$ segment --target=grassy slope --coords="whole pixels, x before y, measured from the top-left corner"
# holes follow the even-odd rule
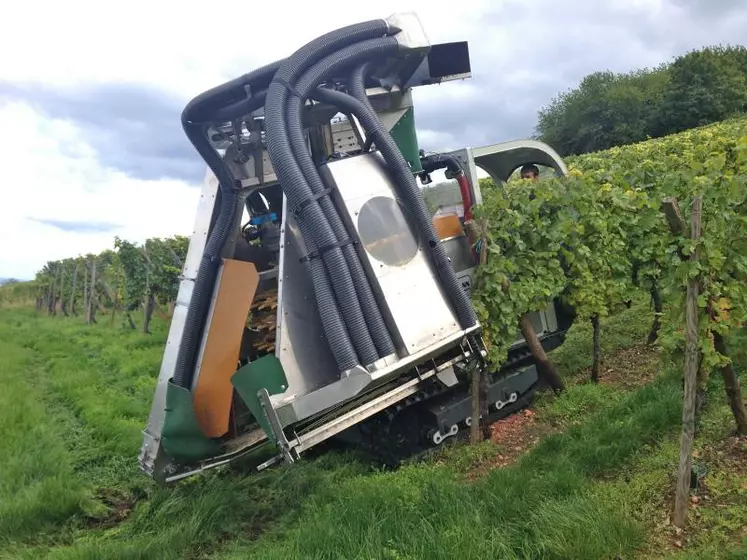
[[[199,558],[457,558],[514,557],[570,558],[631,557],[636,550],[664,551],[671,539],[656,528],[675,466],[681,392],[675,375],[663,374],[652,385],[628,392],[614,385],[575,384],[563,399],[539,398],[536,415],[542,422],[560,428],[508,468],[489,470],[487,475],[470,482],[464,477],[501,450],[488,443],[473,449],[455,446],[432,460],[391,473],[377,472],[354,458],[335,453],[285,469],[245,477],[241,469],[194,478],[173,489],[156,489],[136,468],[141,430],[146,419],[165,334],[162,324],[153,336],[82,325],[75,319],[48,319],[20,309],[0,311],[0,378],[6,391],[0,392],[0,558]],[[710,531],[692,537],[691,551],[712,549],[735,540],[737,529],[747,521],[746,504],[729,472],[710,477],[735,504],[729,504],[730,522],[723,524],[719,511],[705,508],[699,522]],[[608,321],[601,341],[607,354],[641,340],[651,318],[645,308],[634,308]],[[554,356],[569,378],[581,378],[589,353],[588,328],[580,324]],[[718,397],[707,414],[709,438],[722,439],[729,426],[728,410]],[[714,378],[716,398],[723,391]]]

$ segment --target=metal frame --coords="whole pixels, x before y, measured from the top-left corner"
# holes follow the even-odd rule
[[[165,416],[166,391],[169,381],[172,377],[186,321],[187,311],[191,301],[194,283],[205,248],[208,232],[215,208],[215,201],[218,189],[218,180],[208,168],[204,181],[199,202],[194,226],[185,261],[174,311],[159,374],[147,425],[143,433],[143,442],[139,458],[142,469],[151,476],[154,472],[160,456],[160,436]]]
[[[382,395],[364,403],[352,410],[339,416],[317,428],[302,435],[298,435],[290,441],[286,440],[287,450],[280,453],[287,458],[286,454],[295,454],[295,459],[303,452],[336,435],[348,428],[366,419],[417,392],[422,382],[439,373],[448,370],[458,363],[470,359],[471,353],[463,349],[462,355],[442,363],[424,372],[417,372],[417,377],[406,382]],[[276,436],[285,439],[285,434],[281,430],[275,431],[277,426],[273,424],[273,430]]]

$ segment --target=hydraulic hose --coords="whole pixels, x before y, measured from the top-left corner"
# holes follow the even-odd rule
[[[462,170],[456,177],[460,190],[462,201],[465,221],[468,221],[472,219],[472,203],[470,186],[467,177]]]
[[[307,44],[282,63],[269,86],[265,111],[265,125],[267,146],[273,166],[291,207],[297,211],[304,207],[299,219],[299,225],[307,245],[312,244],[324,251],[320,257],[323,261],[354,350],[358,357],[358,362],[367,365],[378,359],[378,354],[364,317],[347,262],[327,218],[321,209],[295,160],[293,152],[290,148],[285,118],[289,91],[303,72],[322,58],[338,50],[361,41],[383,36],[392,31],[384,20],[376,20],[350,26],[328,33]],[[320,315],[325,333],[330,342],[344,336],[328,318],[335,310],[323,308],[320,301]],[[326,282],[316,266],[312,271],[312,282]],[[334,355],[340,369],[349,369],[343,356]]]
[[[445,154],[434,154],[420,158],[424,173],[430,173],[438,169],[445,169],[456,177],[460,190],[464,212],[464,219],[469,221],[472,217],[472,206],[473,206],[469,182],[459,161],[453,156]]]
[[[233,175],[221,157],[207,139],[207,120],[211,120],[210,114],[219,112],[223,104],[230,104],[242,95],[246,96],[246,86],[258,89],[267,86],[280,64],[276,62],[198,95],[187,105],[182,113],[182,125],[185,133],[195,148],[219,181],[220,197],[219,211],[207,240],[195,280],[174,370],[173,381],[178,387],[191,388],[198,348],[214,288],[223,247],[234,225],[238,195]],[[262,106],[265,98],[254,96],[244,108],[250,112]]]
[[[343,70],[372,57],[395,54],[399,47],[397,40],[391,37],[384,37],[361,42],[325,57],[304,73],[297,81],[295,87],[295,95],[291,96],[288,103],[286,125],[292,152],[312,192],[319,197],[318,201],[322,211],[327,217],[338,242],[351,237],[331,199],[324,194],[327,187],[322,179],[306,146],[302,118],[302,111],[304,103],[316,85]],[[348,244],[342,247],[342,251],[349,267],[351,277],[365,320],[379,356],[383,357],[395,353],[395,347],[375,298],[359,257],[353,246]]]
[[[412,215],[421,237],[425,241],[424,248],[452,304],[462,328],[466,329],[475,325],[477,321],[474,309],[467,295],[459,283],[442,245],[438,237],[408,165],[391,136],[373,111],[356,98],[344,93],[318,87],[312,97],[323,102],[328,103],[356,116],[366,131],[373,139],[386,162],[395,179],[395,183],[399,188],[399,193]],[[351,85],[357,81],[355,71],[351,79]],[[361,83],[358,90],[363,88]]]

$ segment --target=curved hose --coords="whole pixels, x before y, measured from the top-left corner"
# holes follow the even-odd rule
[[[394,141],[379,119],[370,109],[370,104],[365,104],[354,97],[341,92],[319,88],[313,94],[312,98],[328,103],[356,116],[374,141],[385,160],[395,179],[395,183],[399,188],[399,194],[412,214],[422,239],[425,241],[424,248],[454,308],[461,327],[465,329],[474,326],[477,321],[474,309],[468,297],[458,281],[442,245],[438,237],[408,165]],[[351,86],[358,80],[354,76],[351,80]],[[359,82],[358,91],[364,87]]]
[[[267,94],[266,90],[262,90],[255,94],[250,98],[242,99],[214,111],[210,115],[209,122],[227,122],[242,117],[251,113],[259,108],[264,106]]]
[[[384,20],[375,20],[338,29],[314,40],[297,51],[280,66],[268,89],[267,101],[265,107],[265,124],[267,147],[275,172],[281,184],[291,207],[298,209],[305,204],[299,223],[305,242],[326,249],[321,257],[330,278],[318,273],[318,268],[312,268],[312,280],[313,284],[330,282],[353,345],[342,355],[333,350],[339,369],[344,370],[360,363],[369,364],[378,359],[378,354],[364,317],[347,262],[339,246],[335,247],[338,241],[325,215],[317,202],[306,203],[314,196],[306,182],[290,148],[285,122],[286,106],[290,89],[302,73],[320,59],[340,49],[364,40],[383,36],[391,30]],[[326,309],[320,305],[320,315],[325,333],[330,343],[341,338],[342,334],[330,318],[335,309]],[[358,357],[354,364],[349,364],[351,351]]]
[[[395,38],[385,37],[361,42],[341,50],[326,57],[305,72],[297,81],[295,87],[295,95],[290,98],[288,103],[286,124],[292,153],[311,191],[316,195],[322,195],[327,187],[321,177],[307,148],[302,119],[303,104],[317,84],[343,70],[371,57],[392,54],[398,50],[399,44]],[[395,347],[375,298],[359,257],[352,245],[344,245],[342,249],[364,317],[379,357],[390,355],[396,352]],[[318,201],[322,211],[327,217],[337,240],[341,242],[350,236],[331,199],[327,196],[321,196]]]
[[[360,103],[361,103],[367,112],[374,113],[375,112],[365,91],[365,79],[368,74],[369,64],[365,63],[357,66],[351,73],[347,85],[349,93]]]
[[[401,152],[391,136],[378,118],[365,92],[365,79],[368,74],[369,64],[365,63],[356,67],[352,72],[348,81],[348,88],[352,96],[346,95],[331,95],[341,103],[346,103],[349,109],[356,105],[349,100],[358,101],[359,118],[365,128],[369,130],[385,160],[393,171],[401,190],[401,194],[414,216],[416,225],[431,252],[426,251],[457,314],[461,327],[465,329],[474,326],[477,322],[476,313],[469,298],[458,281],[444,249],[437,235],[423,199],[408,165]],[[363,122],[363,112],[371,129]]]
[[[195,148],[219,181],[220,197],[220,207],[212,229],[209,234],[195,280],[174,369],[173,382],[180,387],[191,388],[196,358],[220,263],[221,252],[234,225],[238,196],[233,175],[221,157],[207,139],[207,125],[203,121],[210,118],[210,112],[219,113],[220,103],[228,101],[239,95],[239,90],[245,94],[245,86],[258,87],[269,82],[280,63],[274,63],[201,94],[188,103],[182,113],[182,125],[185,133]],[[264,96],[254,96],[244,107],[249,112],[258,109],[264,102]]]

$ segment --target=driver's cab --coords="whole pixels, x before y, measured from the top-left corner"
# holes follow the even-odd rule
[[[475,205],[482,203],[482,194],[479,183],[479,178],[490,177],[498,188],[514,178],[541,179],[546,176],[565,176],[568,172],[567,167],[558,154],[549,145],[533,140],[518,140],[481,147],[461,149],[448,154],[458,159],[467,177],[471,191],[471,199]],[[442,195],[441,200],[447,200],[451,204],[437,205],[431,204],[434,226],[450,258],[458,278],[466,290],[470,291],[476,263],[472,249],[463,228],[464,212],[460,202],[455,202]],[[575,315],[572,311],[557,300],[543,311],[531,314],[535,330],[547,351],[559,346]],[[510,352],[509,361],[513,362],[526,351],[526,345],[520,333]],[[459,189],[454,185],[452,191],[459,197]],[[426,190],[425,199],[430,198]]]

